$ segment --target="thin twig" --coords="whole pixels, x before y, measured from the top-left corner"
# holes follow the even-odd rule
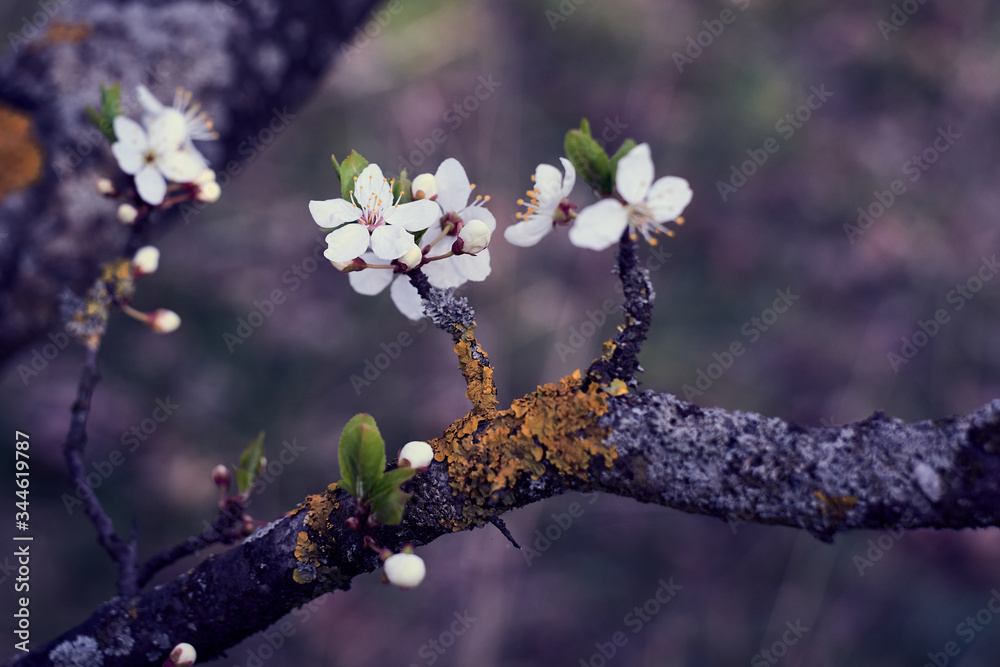
[[[86,345],[86,356],[78,388],[77,398],[72,407],[70,427],[63,449],[68,468],[75,487],[82,493],[85,513],[97,529],[99,542],[119,567],[119,593],[126,597],[134,595],[137,591],[135,566],[136,556],[136,539],[134,529],[128,544],[117,535],[112,521],[103,508],[97,496],[87,483],[83,457],[88,437],[86,430],[93,394],[100,377],[97,363],[98,343]]]

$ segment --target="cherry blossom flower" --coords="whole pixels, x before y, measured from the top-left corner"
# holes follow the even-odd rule
[[[609,247],[618,241],[626,230],[631,228],[633,234],[640,233],[651,244],[655,244],[656,240],[653,235],[661,232],[671,236],[674,232],[666,227],[665,222],[677,220],[692,198],[692,192],[686,179],[670,176],[661,178],[653,182],[654,170],[649,145],[644,143],[635,147],[618,162],[615,185],[617,190],[624,202],[611,198],[604,199],[580,211],[569,233],[570,241],[578,247],[601,250]]]
[[[554,228],[556,224],[567,224],[570,220],[569,212],[576,208],[567,199],[575,184],[576,172],[570,161],[565,158],[560,158],[565,173],[561,175],[558,169],[548,164],[539,164],[532,178],[535,187],[526,193],[531,198],[526,212],[516,214],[521,221],[505,229],[504,236],[508,242],[516,246],[527,247],[535,245]],[[525,205],[524,200],[519,200],[518,205]]]
[[[438,206],[428,199],[401,204],[394,203],[391,185],[377,164],[370,164],[358,176],[351,194],[353,202],[341,198],[322,201],[310,201],[309,210],[318,225],[325,228],[335,228],[326,238],[328,247],[324,254],[331,262],[346,262],[358,257],[370,249],[379,257],[395,259],[412,250],[415,244],[411,233],[427,229],[438,215]]]
[[[476,197],[470,204],[469,199],[475,186],[470,183],[464,167],[455,158],[448,158],[440,164],[431,182],[428,178],[421,181],[421,187],[426,192],[428,187],[436,191],[435,201],[440,207],[440,219],[430,225],[421,240],[421,247],[430,246],[425,254],[429,257],[440,256],[452,251],[453,245],[465,226],[475,220],[481,221],[491,234],[496,228],[495,218],[483,205],[490,197]],[[426,263],[422,268],[432,286],[442,289],[457,287],[468,281],[483,281],[490,273],[490,257],[488,247],[474,254],[464,252],[441,260]],[[413,180],[421,179],[426,175],[422,175]]]
[[[150,205],[157,206],[163,202],[166,192],[168,179],[178,183],[188,183],[197,178],[207,167],[199,152],[183,147],[188,138],[182,115],[165,113],[152,119],[148,126],[148,132],[138,123],[124,116],[115,117],[113,125],[117,140],[111,148],[120,168],[126,173],[133,175],[139,196]]]

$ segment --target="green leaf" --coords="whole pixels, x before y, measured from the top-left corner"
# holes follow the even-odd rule
[[[397,488],[415,475],[416,471],[412,468],[398,468],[385,472],[378,481],[370,494],[373,499],[388,489],[393,487]]]
[[[121,100],[121,84],[117,83],[109,87],[101,86],[101,107],[100,111],[95,110],[92,106],[88,106],[86,110],[88,118],[95,127],[113,144],[117,139],[113,127],[114,117],[122,115]]]
[[[263,430],[248,446],[243,452],[240,457],[239,465],[235,467],[238,492],[242,493],[250,489],[255,482],[260,470],[261,461],[263,457],[263,445],[265,434]]]
[[[339,179],[340,169],[340,165],[337,160],[334,154],[331,154],[331,159],[336,172],[337,172]]]
[[[341,183],[342,197],[346,200],[350,202],[354,201],[351,194],[355,188],[355,180],[365,168],[369,165],[368,161],[355,151],[352,151],[350,155],[341,162],[339,170],[339,175]]]
[[[603,196],[612,194],[612,174],[610,161],[606,152],[591,136],[589,123],[585,118],[581,123],[581,128],[569,131],[565,137],[564,148],[566,155],[582,179]]]
[[[385,445],[372,416],[362,413],[352,418],[345,427],[341,435],[338,454],[342,478],[341,485],[361,501],[367,500],[377,487],[386,465]]]
[[[404,493],[396,487],[391,487],[372,500],[372,517],[376,522],[386,525],[396,525],[401,522],[404,509],[411,495]]]
[[[614,178],[617,178],[617,170],[618,162],[636,146],[636,142],[631,139],[626,139],[621,145],[614,155],[611,157],[610,164],[611,172]]]

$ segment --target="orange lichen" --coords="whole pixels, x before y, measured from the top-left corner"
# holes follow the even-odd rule
[[[67,44],[74,44],[79,43],[86,39],[92,32],[92,25],[87,23],[70,23],[58,21],[54,21],[43,37],[43,41],[46,45]]]
[[[497,391],[493,381],[493,369],[475,357],[480,356],[485,359],[486,355],[475,340],[475,324],[462,332],[461,336],[454,349],[459,361],[459,367],[467,385],[466,394],[474,407],[474,412],[481,414],[492,414],[495,410],[498,402],[496,395]]]
[[[305,520],[308,531],[298,532],[296,547],[294,554],[300,564],[291,575],[297,583],[304,584],[315,581],[324,582],[338,580],[336,567],[327,566],[327,553],[333,541],[331,515],[341,507],[336,497],[337,484],[330,484],[326,493],[309,495],[300,506],[289,514],[294,515],[304,510],[308,511]]]
[[[584,391],[580,372],[576,371],[558,383],[539,387],[535,392],[513,402],[508,410],[498,412],[489,419],[473,413],[457,421],[445,432],[444,437],[433,442],[436,460],[448,462],[450,485],[456,496],[467,499],[461,519],[452,520],[452,531],[484,524],[495,512],[493,507],[513,504],[512,488],[525,479],[537,479],[549,469],[561,474],[588,480],[592,463],[611,466],[617,454],[613,446],[604,445],[607,430],[596,425],[596,418],[607,412],[607,394],[595,385]],[[490,426],[483,428],[482,424],[488,421]]]
[[[9,193],[24,189],[38,181],[42,173],[43,151],[33,136],[31,118],[27,114],[19,112],[10,107],[0,104],[0,163],[5,166],[0,171],[0,201]]]
[[[856,497],[850,495],[836,496],[827,496],[822,490],[817,490],[812,493],[822,504],[821,511],[823,515],[829,515],[835,519],[842,519],[846,516],[846,511],[851,509],[857,505],[858,501]]]

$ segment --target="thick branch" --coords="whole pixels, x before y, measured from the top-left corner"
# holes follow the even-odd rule
[[[581,458],[584,470],[565,468],[568,452],[550,456],[560,445],[542,446],[541,473],[531,474],[531,459],[485,502],[471,491],[468,460],[455,454],[466,446],[443,438],[433,442],[440,459],[406,485],[413,495],[401,525],[376,529],[377,543],[395,551],[408,541],[421,546],[445,533],[482,524],[509,510],[571,490],[600,491],[724,519],[798,527],[828,541],[837,532],[866,528],[955,528],[1000,525],[1000,400],[969,415],[907,425],[878,413],[866,420],[839,428],[808,428],[755,414],[700,408],[669,395],[647,392],[602,398],[601,416],[591,416],[589,426],[605,433],[603,443],[615,449],[611,467],[602,453]],[[54,657],[73,654],[83,664],[100,652],[105,666],[130,665],[154,655],[160,660],[174,643],[188,640],[206,660],[274,622],[287,612],[330,589],[347,589],[353,576],[375,570],[381,562],[343,522],[356,512],[353,499],[334,487],[326,493],[309,497],[298,511],[258,531],[243,544],[132,600],[127,613],[120,597],[105,604],[87,621],[25,657],[19,665],[59,665]],[[536,428],[559,431],[545,435],[579,443],[579,423],[534,424],[538,412],[513,408],[478,422],[474,431],[465,433],[466,417],[445,432],[453,439],[478,445],[477,454],[496,436]],[[579,376],[565,380],[561,411],[574,402],[605,395],[582,391]],[[551,391],[551,384],[514,403],[536,399]],[[482,511],[470,522],[470,506]]]

